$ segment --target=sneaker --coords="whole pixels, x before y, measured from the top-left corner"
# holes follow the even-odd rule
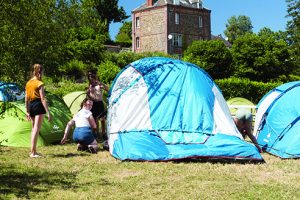
[[[103,143],[103,149],[108,151],[109,149],[108,139],[107,141],[106,139]]]
[[[88,151],[93,154],[97,154],[97,151],[90,145],[88,145]]]
[[[77,151],[86,151],[88,149],[87,146],[79,145],[78,144]]]

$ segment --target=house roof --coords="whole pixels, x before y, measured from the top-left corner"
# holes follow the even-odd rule
[[[195,8],[193,4],[191,3],[199,2],[199,0],[180,0],[179,3],[180,6],[190,7],[191,8]],[[153,7],[160,6],[168,4],[173,4],[173,0],[157,0],[157,2],[153,4],[152,8]],[[145,0],[145,2],[140,6],[134,9],[132,12],[145,9],[150,7],[148,6],[147,5],[147,1]]]
[[[232,45],[229,41],[222,37],[222,35],[216,35],[218,36],[212,35],[211,36],[211,40],[219,40],[223,41],[226,46],[230,48],[232,47]]]

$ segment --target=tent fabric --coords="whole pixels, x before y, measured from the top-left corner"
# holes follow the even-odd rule
[[[109,93],[109,103],[107,121],[107,130],[109,138],[110,153],[115,157],[121,160],[147,160],[151,161],[170,160],[175,160],[189,158],[224,158],[254,160],[263,160],[254,145],[248,143],[243,140],[235,125],[231,116],[227,105],[219,89],[207,73],[195,65],[178,60],[167,58],[156,57],[154,58],[145,58],[134,62],[125,67],[118,75],[115,79]]]
[[[70,93],[69,93],[64,96],[63,99],[66,104],[70,110],[72,114],[73,115],[77,113],[80,109],[80,106],[82,102],[86,97],[86,92],[82,91],[75,91]]]
[[[229,106],[231,115],[233,115],[234,116],[237,110],[240,108],[248,110],[253,114],[251,115],[255,115],[255,109],[256,107],[254,103],[247,99],[242,97],[235,97],[226,101],[228,106]]]
[[[258,143],[262,146],[263,149],[272,154],[282,158],[300,158],[300,100],[299,102],[300,94],[300,81],[295,81],[284,84],[275,88],[266,94],[259,102],[258,107],[254,129],[254,134],[256,135]]]
[[[0,141],[1,145],[5,146],[26,147],[30,147],[31,129],[31,122],[26,120],[25,117],[26,110],[25,109],[25,104],[24,99],[19,101],[9,102],[0,102],[1,113],[0,114]],[[37,146],[42,146],[47,145],[53,143],[59,142],[63,136],[65,127],[67,123],[72,116],[68,108],[65,104],[62,99],[53,94],[47,92],[46,95],[48,104],[52,117],[51,123],[44,119],[38,139]]]
[[[15,101],[19,100],[24,99],[25,95],[25,91],[19,87],[16,83],[12,83],[2,82],[0,80],[0,101]]]

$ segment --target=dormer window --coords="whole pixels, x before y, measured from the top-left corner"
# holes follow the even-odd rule
[[[173,0],[173,4],[175,5],[179,5],[180,4],[180,0]]]
[[[192,5],[193,7],[202,9],[202,1],[200,0],[194,0],[192,3]]]

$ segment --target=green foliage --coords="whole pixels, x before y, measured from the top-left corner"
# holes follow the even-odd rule
[[[12,3],[8,1],[1,1],[0,20],[0,30],[1,34],[0,39],[0,78],[20,83],[25,83],[28,77],[32,63],[40,63],[44,65],[46,74],[50,76],[57,76],[59,67],[64,65],[72,60],[77,60],[91,64],[95,63],[98,64],[104,50],[103,45],[108,36],[104,30],[106,27],[101,22],[97,13],[93,8],[93,4],[88,0],[84,1],[54,0],[37,1],[31,0],[23,0]]]
[[[98,74],[99,77],[102,82],[106,84],[111,84],[114,79],[119,72],[121,71],[120,67],[111,61],[107,61],[99,65]]]
[[[122,22],[130,16],[127,16],[125,11],[123,7],[119,7],[118,4],[118,0],[92,0],[94,4],[95,9],[96,9],[99,16],[103,23],[104,22],[106,26],[106,30],[108,33],[109,28],[109,24],[112,22]]]
[[[286,42],[282,40],[278,40],[272,36],[268,36],[260,37],[254,34],[248,34],[237,38],[231,49],[231,53],[233,57],[233,63],[234,77],[243,78],[249,78],[250,80],[267,82],[272,80],[283,74],[290,74],[293,69],[293,64],[290,60],[289,48]]]
[[[300,62],[300,16],[299,12],[300,6],[300,1],[298,0],[286,0],[287,5],[288,9],[287,9],[289,20],[287,24],[287,28],[288,36],[289,39],[291,44],[293,57],[293,61],[298,68],[297,69],[295,72],[299,77],[300,73],[300,68],[299,70]]]
[[[78,27],[80,28],[75,28],[71,29],[67,32],[68,38],[67,42],[65,45],[65,51],[64,55],[66,58],[79,60],[85,63],[100,63],[100,60],[102,60],[102,56],[104,51],[104,47],[103,45],[106,38],[104,36],[98,35],[98,34],[93,28],[89,27]]]
[[[252,29],[253,27],[250,18],[244,15],[239,15],[238,17],[234,16],[233,16],[229,19],[228,20],[226,25],[226,29],[224,32],[224,34],[228,37],[228,41],[231,43],[235,43],[234,42],[237,38],[246,34],[247,33],[252,33]]]
[[[120,46],[130,47],[132,44],[132,21],[127,22],[123,23],[123,24],[120,29],[116,37],[116,43],[122,45]]]
[[[88,82],[78,83],[71,79],[62,79],[58,82],[53,81],[52,79],[48,77],[44,77],[43,80],[45,83],[45,87],[46,91],[48,91],[62,98],[65,95],[71,92],[76,91],[85,91],[88,85]]]
[[[0,50],[0,77],[5,76],[12,81],[20,82],[24,82],[27,78],[30,66],[34,63],[43,61],[45,59],[44,52],[48,50],[49,46],[56,46],[59,41],[58,36],[60,34],[57,23],[53,19],[53,15],[55,15],[55,1],[53,0],[43,1],[21,0],[12,2],[8,1],[1,1],[0,20],[0,33],[1,31],[0,42],[1,47]]]
[[[225,99],[229,99],[235,97],[242,97],[247,99],[251,101],[256,104],[257,104],[266,93],[278,86],[284,83],[280,82],[272,83],[265,83],[261,82],[251,81],[248,79],[233,78],[229,78],[227,79],[223,79],[215,80],[216,84],[219,86],[222,91],[223,95]]]
[[[129,64],[133,62],[142,58],[149,57],[172,57],[172,56],[162,52],[151,52],[139,53],[135,53],[130,51],[126,51],[126,52],[115,53],[107,52],[106,51],[104,60],[113,62],[116,66],[120,67],[121,69],[125,67]]]
[[[87,69],[87,65],[82,62],[83,61],[76,60],[72,60],[59,67],[59,70],[62,74],[72,78],[79,79],[85,76]]]
[[[219,79],[231,76],[231,70],[230,66],[232,61],[232,57],[230,52],[222,40],[211,40],[209,41],[194,41],[187,49],[184,53],[183,60],[193,63],[204,69],[207,73],[211,75],[213,79]]]

